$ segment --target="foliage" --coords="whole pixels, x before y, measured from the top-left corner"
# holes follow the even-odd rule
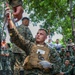
[[[30,14],[30,16],[29,16],[32,22],[37,23],[41,22],[42,20],[43,22],[41,26],[42,27],[46,28],[51,34],[52,35],[53,35],[55,30],[57,33],[61,33],[64,37],[63,41],[65,39],[71,38],[75,38],[72,36],[72,26],[71,22],[70,13],[71,12],[70,9],[70,0],[23,0],[23,8],[24,8],[26,13]],[[0,12],[1,10],[0,15],[0,23],[3,23],[3,14],[2,16],[3,12],[3,6],[2,8],[3,1],[1,1],[0,4]],[[72,8],[73,12],[73,16],[75,16],[75,0],[72,0],[73,3]]]
[[[52,32],[57,31],[57,33],[59,33],[63,34],[65,39],[72,38],[73,38],[72,35],[72,28],[70,16],[70,3],[69,5],[70,0],[24,0],[23,5],[25,9],[26,12],[30,14],[30,17],[33,22],[37,22],[37,23],[41,21],[45,21],[44,22],[41,27],[43,27],[47,29],[49,28],[51,33],[54,33]],[[73,6],[73,13],[75,17],[75,1],[73,0],[72,0],[73,4],[72,8]],[[61,26],[61,30],[60,28]]]

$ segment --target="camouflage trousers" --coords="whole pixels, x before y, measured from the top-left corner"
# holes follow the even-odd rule
[[[52,75],[51,72],[44,72],[43,70],[37,69],[32,69],[30,70],[26,70],[24,71],[24,75]]]

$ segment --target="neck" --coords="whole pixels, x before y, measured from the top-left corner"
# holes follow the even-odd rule
[[[46,43],[43,42],[39,43],[41,42],[36,42],[36,44],[44,45]]]
[[[66,64],[67,67],[69,64]]]

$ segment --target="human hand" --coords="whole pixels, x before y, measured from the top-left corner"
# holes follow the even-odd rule
[[[14,28],[14,24],[12,20],[11,15],[10,8],[8,6],[5,10],[5,14],[8,24],[7,28],[8,26],[10,29]]]
[[[6,7],[5,10],[5,15],[7,20],[10,20],[11,18],[10,8],[8,7]]]
[[[23,10],[22,6],[15,6],[17,7],[13,7],[13,15],[15,19],[18,19],[15,21],[19,21],[22,17]]]

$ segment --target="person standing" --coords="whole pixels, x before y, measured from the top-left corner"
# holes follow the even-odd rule
[[[11,38],[14,43],[26,52],[27,56],[29,56],[27,63],[25,65],[25,74],[32,75],[36,74],[45,75],[52,75],[52,68],[53,70],[51,63],[54,63],[52,62],[56,59],[53,57],[58,56],[56,52],[56,50],[52,50],[46,45],[45,41],[47,37],[47,31],[44,29],[39,29],[35,37],[35,43],[31,42],[30,41],[23,38],[23,36],[21,36],[14,25],[14,24],[10,18],[10,17],[9,15],[8,21],[9,25],[8,28],[10,35]],[[58,63],[57,61],[56,63]]]
[[[48,46],[53,49],[54,47],[54,45],[52,39],[49,39],[48,42]]]
[[[58,53],[60,52],[62,46],[59,42],[59,39],[56,39],[56,44],[55,42],[54,46]]]
[[[11,66],[12,58],[12,51],[10,47],[10,44],[8,43],[3,44],[5,43],[3,43],[1,47],[2,48],[1,51],[1,55],[0,53],[1,61],[0,59],[2,68],[0,71],[0,74],[3,75],[13,75],[13,70]]]

